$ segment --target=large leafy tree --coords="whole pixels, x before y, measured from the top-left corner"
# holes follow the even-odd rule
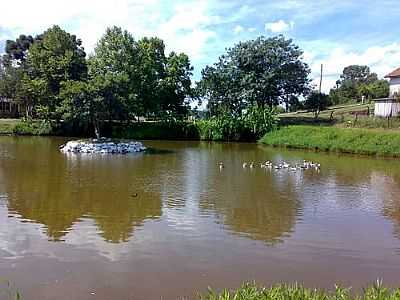
[[[370,69],[368,66],[362,65],[352,65],[345,67],[341,76],[340,77],[340,81],[343,82],[348,81],[356,83],[364,83],[366,84],[371,83],[377,80],[377,74],[375,73],[371,73]]]
[[[86,55],[82,46],[81,40],[77,39],[75,35],[71,35],[57,26],[54,26],[44,32],[40,40],[36,41],[30,48],[27,56],[28,72],[29,78],[33,80],[42,80],[46,85],[46,89],[48,92],[44,98],[41,98],[40,104],[42,107],[41,111],[45,111],[45,118],[58,119],[60,117],[56,112],[57,108],[60,102],[59,94],[62,82],[70,80],[83,80],[87,75],[87,66],[85,57]]]
[[[26,35],[22,34],[14,41],[15,40],[7,40],[6,42],[5,49],[5,53],[4,57],[9,60],[14,62],[14,65],[20,65],[24,63],[25,63],[27,57],[28,51],[33,44],[35,42],[41,39],[42,37],[43,36],[39,35],[34,38],[30,35]]]
[[[132,35],[128,32],[118,27],[114,27],[108,28],[95,47],[94,54],[89,60],[89,79],[98,89],[98,93],[102,98],[104,102],[104,107],[107,112],[109,120],[118,119],[126,119],[131,115],[137,113],[139,105],[137,101],[137,95],[135,87],[135,82],[137,61],[137,50],[136,43]]]
[[[384,80],[379,80],[377,74],[370,71],[370,67],[363,65],[351,65],[344,68],[339,80],[336,82],[337,86],[330,91],[330,97],[335,104],[357,100],[359,101],[364,95],[367,99],[386,97],[389,92],[389,84]]]
[[[165,76],[161,81],[159,95],[158,94],[159,104],[155,107],[161,112],[181,114],[186,112],[189,98],[193,96],[193,92],[191,86],[191,79],[193,68],[190,63],[189,57],[183,53],[178,54],[173,52],[166,58],[165,72]]]
[[[161,88],[161,80],[166,77],[166,70],[165,68],[167,61],[165,54],[165,46],[163,41],[158,38],[146,38],[146,37],[138,41],[137,45],[138,49],[138,62],[136,70],[137,72],[136,85],[139,98],[141,102],[142,114],[149,115],[158,112],[161,94],[160,92]]]
[[[308,93],[309,85],[308,75],[310,71],[308,66],[302,59],[303,52],[290,39],[286,39],[282,36],[268,38],[260,37],[254,40],[242,42],[227,50],[227,53],[221,56],[218,62],[211,67],[206,67],[202,73],[202,79],[198,86],[203,97],[207,99],[211,111],[220,106],[226,107],[234,113],[241,113],[242,108],[256,104],[261,107],[277,105],[281,103],[290,104],[291,97]]]
[[[0,67],[1,71],[0,78],[0,96],[5,98],[12,99],[22,105],[21,108],[25,108],[26,117],[32,117],[33,105],[35,101],[35,93],[31,94],[30,84],[28,81],[29,66],[26,61],[29,50],[34,43],[40,40],[43,36],[39,35],[34,38],[29,35],[25,35],[21,34],[16,40],[6,40],[5,53],[0,59]]]

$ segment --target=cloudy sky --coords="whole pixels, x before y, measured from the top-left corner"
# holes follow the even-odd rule
[[[344,67],[350,64],[365,64],[370,66],[372,70],[382,76],[400,65],[400,29],[398,25],[400,10],[397,0],[254,0],[250,1],[228,0],[187,0],[181,1],[149,0],[19,0],[17,8],[15,2],[5,1],[1,4],[0,19],[0,49],[2,53],[6,39],[14,39],[21,33],[34,35],[43,31],[52,25],[57,24],[82,39],[87,52],[92,51],[96,42],[108,26],[118,25],[132,32],[137,39],[143,36],[158,36],[164,39],[168,50],[183,51],[189,55],[195,68],[195,79],[199,79],[200,70],[206,65],[213,63],[224,50],[241,40],[253,39],[260,35],[269,36],[282,34],[293,39],[304,51],[304,58],[310,65],[313,72],[311,78],[317,78],[321,62],[324,64],[325,72],[323,88],[326,92],[334,84]]]

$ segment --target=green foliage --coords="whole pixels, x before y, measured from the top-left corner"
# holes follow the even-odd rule
[[[260,37],[255,40],[242,42],[227,50],[226,54],[222,55],[217,63],[212,66],[207,66],[202,72],[202,78],[198,85],[198,94],[203,98],[208,100],[208,107],[213,116],[222,107],[235,114],[239,114],[250,105],[271,106],[286,103],[288,107],[292,96],[298,96],[307,92],[309,83],[308,77],[309,71],[308,65],[302,61],[302,51],[290,39],[286,40],[283,36],[268,38]]]
[[[330,105],[331,105],[329,96],[323,93],[319,93],[318,91],[313,91],[308,95],[304,104],[305,108],[314,112],[316,118],[318,118],[319,113],[324,110]]]
[[[11,40],[7,40],[6,42],[5,51],[6,52],[5,57],[11,61],[13,61],[19,65],[23,64],[26,60],[28,51],[34,42],[40,40],[41,37],[39,36],[34,39],[31,35],[26,36],[28,35],[21,34],[15,41]]]
[[[176,120],[157,122],[136,123],[124,124],[118,123],[112,125],[112,137],[117,138],[152,139],[183,139],[190,140],[194,139],[218,141],[252,141],[256,140],[269,131],[276,127],[278,120],[274,111],[268,108],[262,109],[256,106],[249,109],[242,117],[236,117],[226,111],[222,111],[218,116],[212,116],[211,118],[197,121],[193,123]]]
[[[49,121],[44,120],[40,121],[24,120],[15,125],[13,129],[13,134],[20,135],[50,135],[53,131],[53,129]]]
[[[72,80],[80,80],[86,77],[87,71],[87,67],[85,57],[86,55],[79,39],[62,30],[59,26],[54,26],[44,32],[41,39],[33,44],[30,48],[27,56],[28,72],[29,79],[34,83],[29,84],[30,94],[37,95],[39,99],[38,105],[45,107],[46,114],[38,117],[49,119],[59,120],[60,116],[57,112],[57,108],[60,102],[59,95],[60,88],[63,81]]]
[[[400,156],[400,136],[397,132],[380,130],[372,130],[352,128],[343,128],[316,126],[289,126],[267,133],[259,142],[269,145],[295,148],[312,149],[326,151],[360,154],[384,156]]]
[[[196,125],[192,123],[181,121],[177,121],[167,122],[163,121],[161,122],[150,122],[142,123],[142,122],[126,124],[113,124],[110,135],[114,138],[135,139],[139,139],[143,140],[145,139],[188,140],[199,140],[199,134],[198,129]]]
[[[274,110],[272,109],[259,107],[257,104],[249,107],[245,113],[241,116],[235,116],[225,109],[217,115],[205,120],[196,121],[196,126],[199,131],[200,138],[204,140],[225,140],[230,141],[251,140],[255,140],[259,138],[276,127],[278,119]]]
[[[163,40],[156,38],[144,38],[136,42],[131,34],[117,27],[113,27],[108,29],[95,48],[94,56],[89,59],[89,72],[91,80],[102,84],[102,89],[99,91],[104,100],[105,106],[109,119],[118,120],[130,119],[140,116],[154,117],[186,112],[186,105],[185,101],[191,92],[191,81],[192,69],[188,56],[184,54],[170,53],[168,58],[165,54],[165,46]]]
[[[370,72],[370,68],[367,66],[352,65],[344,68],[343,73],[340,77],[335,88],[330,90],[330,97],[333,104],[338,104],[361,100],[363,96],[368,100],[379,98],[387,97],[389,93],[389,83],[385,80],[379,80],[376,74]]]
[[[286,284],[280,284],[267,288],[258,286],[254,283],[246,283],[239,289],[230,291],[226,289],[219,293],[217,293],[210,289],[207,295],[200,295],[200,299],[205,300],[400,300],[400,289],[391,289],[383,287],[381,282],[377,281],[376,283],[365,289],[361,295],[355,295],[351,293],[349,288],[342,288],[336,285],[334,291],[328,291],[317,289],[312,289],[306,288],[298,284],[294,284],[290,285]]]

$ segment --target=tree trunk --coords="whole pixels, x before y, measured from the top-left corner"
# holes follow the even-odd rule
[[[99,123],[97,119],[94,119],[93,122],[94,130],[96,138],[99,139],[100,137],[100,128]]]

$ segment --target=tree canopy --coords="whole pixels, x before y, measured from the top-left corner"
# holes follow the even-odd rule
[[[262,107],[266,105],[272,106],[284,103],[288,108],[293,98],[306,94],[309,90],[309,81],[308,76],[310,72],[308,65],[302,59],[303,52],[290,39],[286,39],[282,36],[268,38],[260,37],[254,40],[239,43],[232,48],[227,49],[226,54],[222,55],[213,66],[207,66],[202,72],[202,78],[198,85],[199,94],[208,101],[209,108],[211,112],[217,111],[219,107],[223,106],[237,114],[250,105],[256,104]]]
[[[357,65],[351,65],[344,68],[339,80],[336,83],[336,88],[332,89],[329,94],[332,101],[335,104],[343,103],[351,101],[360,101],[364,95],[369,100],[376,98],[380,98],[387,97],[389,93],[389,83],[385,80],[379,80],[376,73],[371,73],[369,66]]]

